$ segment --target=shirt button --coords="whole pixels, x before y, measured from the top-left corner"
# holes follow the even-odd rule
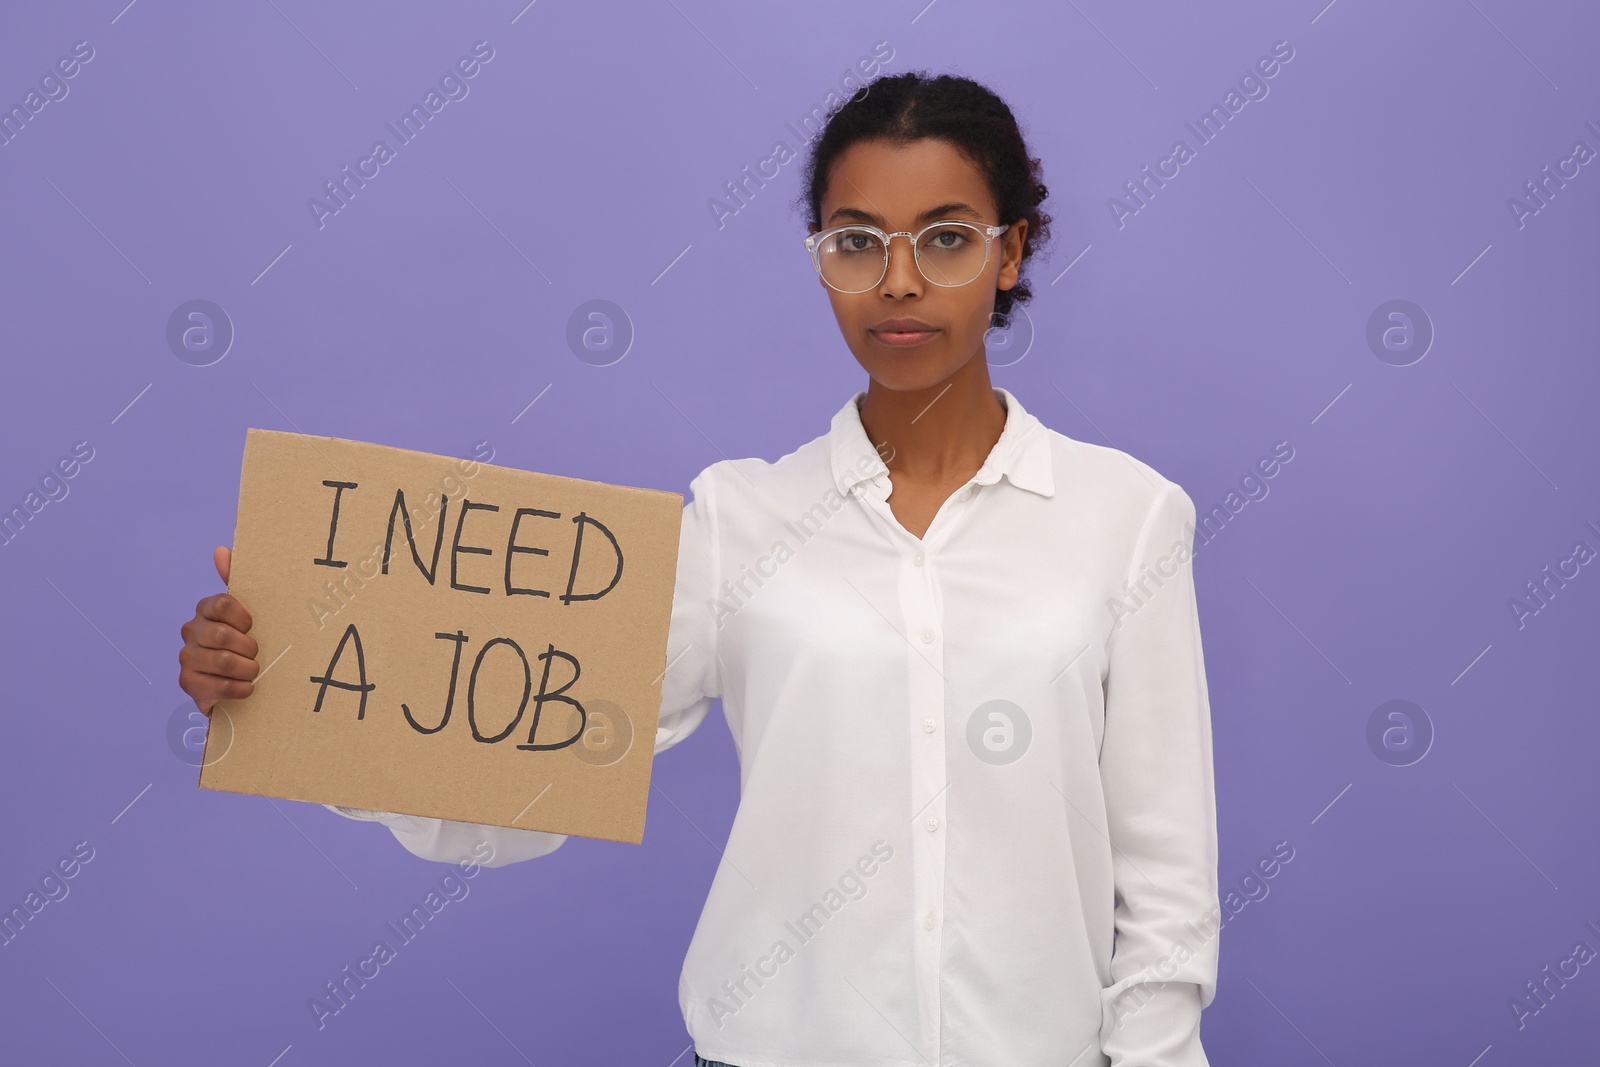
[[[974,493],[975,489],[971,485],[962,491],[962,500],[970,499]]]
[[[919,552],[913,558],[914,565],[919,566],[919,567],[924,565],[925,558],[923,553]]]
[[[931,816],[926,819],[925,825],[928,831],[932,832],[936,831],[939,825],[939,821],[937,817]]]
[[[935,923],[935,916],[930,912],[925,917],[923,923],[925,929],[930,931],[934,929]]]
[[[933,629],[923,629],[921,636],[923,643],[931,643],[934,639],[935,635]]]
[[[936,724],[935,720],[931,718],[923,719],[923,727],[926,732],[930,733],[934,732],[936,728]]]

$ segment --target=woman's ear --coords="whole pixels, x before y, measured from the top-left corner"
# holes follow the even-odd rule
[[[1008,290],[1015,286],[1019,278],[1025,238],[1028,228],[1028,219],[1018,219],[1001,236],[1001,263],[996,282],[997,289]]]

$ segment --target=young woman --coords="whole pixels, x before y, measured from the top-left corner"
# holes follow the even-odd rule
[[[1046,190],[1009,108],[989,90],[963,77],[883,76],[831,115],[805,170],[809,252],[846,343],[870,380],[835,413],[828,431],[778,460],[722,460],[698,474],[685,506],[656,752],[684,740],[719,696],[741,760],[741,804],[683,968],[678,995],[700,1066],[789,1067],[991,1064],[1013,1067],[1193,1067],[1205,1064],[1198,1023],[1216,988],[1218,912],[1209,706],[1192,573],[1193,503],[1180,487],[1130,455],[1053,432],[989,378],[984,334],[1030,296],[1023,266],[1047,233]],[[249,696],[258,667],[246,608],[225,592],[202,600],[184,632],[180,683],[202,709]],[[564,836],[337,807],[346,816],[383,822],[412,853],[437,861],[464,860],[489,841],[496,866],[549,854]],[[217,549],[218,570],[227,581],[229,550]]]

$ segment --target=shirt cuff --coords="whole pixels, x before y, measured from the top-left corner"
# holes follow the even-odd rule
[[[1102,1050],[1110,1059],[1110,1067],[1210,1067],[1200,1039],[1201,1002],[1199,985],[1188,982],[1137,982],[1125,988],[1106,1005],[1102,1028]]]
[[[328,804],[322,805],[329,810],[348,818],[364,821],[386,821],[387,819],[404,817],[394,813],[353,807]]]

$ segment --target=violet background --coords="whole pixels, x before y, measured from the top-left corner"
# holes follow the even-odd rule
[[[1591,1063],[1600,1044],[1600,972],[1588,965],[1519,1029],[1508,1002],[1584,942],[1600,949],[1600,866],[1594,846],[1600,566],[1587,565],[1520,629],[1507,603],[1582,540],[1600,549],[1595,423],[1598,164],[1590,163],[1520,228],[1506,203],[1581,140],[1600,150],[1599,15],[1588,5],[1497,0],[1112,5],[662,3],[208,4],[13,5],[0,16],[0,104],[9,109],[79,39],[96,55],[0,154],[1,509],[10,509],[80,439],[96,456],[0,553],[8,743],[0,748],[0,804],[11,813],[0,864],[0,907],[11,909],[80,840],[95,856],[0,954],[0,1062],[97,1064],[690,1063],[675,980],[737,803],[736,757],[719,713],[657,762],[643,846],[574,839],[544,859],[486,872],[320,1031],[307,1003],[448,872],[408,855],[387,831],[304,804],[205,791],[171,742],[179,625],[216,582],[209,549],[230,540],[245,427],[301,430],[461,456],[488,440],[498,463],[673,491],[722,456],[778,457],[817,435],[866,377],[847,352],[802,247],[797,158],[719,227],[707,203],[781,141],[880,40],[894,50],[885,70],[959,71],[989,84],[1012,104],[1045,168],[1056,239],[1030,267],[1037,297],[991,350],[994,378],[1058,431],[1127,450],[1181,483],[1206,512],[1282,439],[1295,456],[1196,558],[1215,736],[1222,886],[1235,886],[1282,839],[1296,855],[1222,933],[1220,991],[1201,1032],[1218,1065]],[[305,204],[480,39],[496,51],[468,88],[321,230]],[[1295,58],[1121,229],[1106,204],[1281,39]],[[192,367],[167,347],[168,316],[197,297],[222,306],[237,334],[221,361]],[[1369,315],[1397,297],[1420,304],[1437,335],[1421,361],[1391,366],[1365,340]],[[618,304],[636,333],[625,358],[597,367],[568,347],[568,317],[593,298]],[[1395,767],[1367,740],[1374,709],[1397,698],[1420,706],[1434,735],[1424,759]]]

